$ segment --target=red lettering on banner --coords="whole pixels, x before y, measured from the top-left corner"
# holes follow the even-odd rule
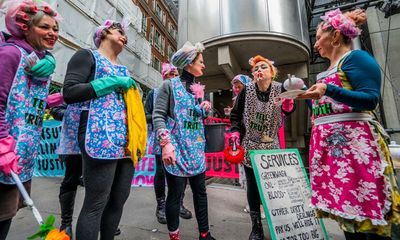
[[[229,178],[239,178],[239,173],[238,166],[237,164],[233,164],[229,162],[224,159],[224,153],[222,152],[217,152],[213,153],[207,153],[205,154],[206,160],[206,176],[212,177]]]

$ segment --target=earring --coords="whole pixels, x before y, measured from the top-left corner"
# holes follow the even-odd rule
[[[330,44],[332,47],[339,48],[341,45],[340,41],[339,43],[334,43],[333,41],[331,42],[330,43]],[[336,44],[336,45],[335,46],[335,44]]]

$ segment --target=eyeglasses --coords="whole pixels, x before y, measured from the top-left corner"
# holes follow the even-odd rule
[[[259,70],[265,70],[269,68],[268,64],[260,64],[262,65],[255,66],[253,70],[253,72],[257,72]]]

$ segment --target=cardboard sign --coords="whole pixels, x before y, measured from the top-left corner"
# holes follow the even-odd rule
[[[322,220],[315,218],[315,211],[310,207],[311,197],[310,185],[300,155],[296,149],[287,149],[285,150],[262,150],[250,151],[250,155],[255,174],[260,195],[266,214],[271,236],[273,240],[319,240],[328,239]]]

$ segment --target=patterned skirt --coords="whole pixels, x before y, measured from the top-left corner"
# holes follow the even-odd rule
[[[318,125],[313,128],[310,144],[310,169],[312,193],[312,205],[317,211],[317,217],[329,217],[336,220],[344,231],[351,232],[367,232],[374,233],[384,236],[391,236],[394,229],[400,222],[400,197],[394,175],[393,166],[387,145],[379,128],[376,124],[365,121],[349,121],[347,122],[338,122]]]

